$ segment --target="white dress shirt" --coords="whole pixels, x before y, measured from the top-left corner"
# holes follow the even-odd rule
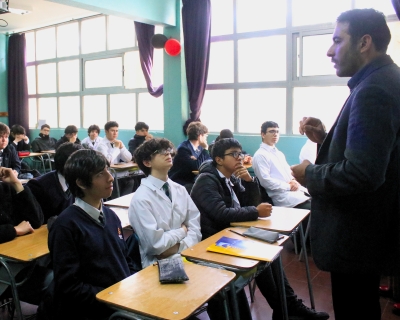
[[[84,147],[86,145],[91,149],[97,150],[98,147],[100,143],[103,139],[102,137],[98,137],[94,140],[95,141],[91,140],[89,136],[85,138],[81,141],[81,143]],[[94,145],[93,143],[94,142]]]
[[[312,142],[311,140],[307,139],[306,143],[305,143],[301,149],[299,156],[300,164],[303,160],[307,160],[314,164],[317,154],[317,143]]]
[[[120,148],[112,146],[110,141],[106,138],[103,138],[101,142],[99,144],[97,150],[103,154],[111,164],[116,164],[120,162],[121,159],[124,162],[128,162],[132,160],[132,155],[129,151],[129,150],[124,147],[120,149]]]
[[[129,220],[131,225],[139,237],[139,244],[143,269],[157,261],[156,255],[159,255],[176,244],[180,242],[179,253],[185,249],[192,246],[201,240],[200,225],[200,213],[184,187],[168,179],[169,189],[172,201],[167,196],[162,188],[165,182],[150,175],[149,177],[141,179],[141,184],[132,198],[128,212]],[[188,230],[187,234],[181,226],[183,222],[186,225]]]
[[[252,165],[255,175],[259,180],[261,185],[266,189],[268,194],[272,199],[275,206],[290,207],[294,207],[301,203],[302,203],[309,199],[302,191],[290,191],[290,187],[289,183],[293,178],[290,167],[286,160],[284,154],[275,147],[270,146],[264,143],[262,143],[254,155]]]

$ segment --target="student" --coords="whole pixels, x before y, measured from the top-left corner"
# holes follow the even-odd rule
[[[185,186],[189,193],[196,176],[191,172],[199,169],[199,166],[206,160],[210,159],[207,140],[208,132],[207,127],[200,122],[191,122],[187,129],[187,133],[188,139],[180,144],[177,149],[177,153],[174,159],[172,168],[169,173],[169,176],[171,180]]]
[[[111,164],[116,164],[120,162],[127,162],[131,161],[132,157],[131,153],[126,149],[122,141],[117,139],[118,137],[119,126],[117,122],[113,121],[110,121],[105,124],[105,132],[106,136],[102,140],[99,145],[97,150],[102,153]]]
[[[133,138],[131,139],[130,140],[128,144],[129,150],[133,157],[135,149],[139,146],[145,141],[147,141],[153,138],[153,136],[152,135],[148,133],[149,126],[146,123],[142,122],[137,122],[135,126],[135,130],[136,132]]]
[[[141,184],[133,196],[128,212],[130,224],[138,235],[142,264],[144,268],[160,259],[168,258],[199,242],[201,238],[199,219],[200,214],[185,188],[168,178],[168,172],[172,165],[172,158],[174,151],[172,143],[168,139],[157,138],[147,141],[137,148],[135,152],[135,158],[139,167],[147,177],[141,180]]]
[[[127,247],[123,236],[121,223],[118,217],[113,211],[102,204],[102,199],[107,198],[111,195],[113,184],[113,178],[109,172],[109,164],[106,158],[100,153],[94,150],[83,149],[75,152],[68,158],[64,168],[64,175],[71,192],[75,197],[75,203],[66,209],[58,216],[49,232],[49,247],[54,273],[54,301],[53,306],[55,314],[53,318],[58,320],[69,319],[108,319],[113,312],[111,308],[96,300],[97,293],[129,276],[134,272],[132,264],[127,252]]]
[[[244,156],[241,145],[235,138],[217,140],[213,149],[212,161],[208,161],[202,164],[199,175],[192,189],[191,196],[194,202],[201,213],[201,228],[204,239],[230,226],[231,222],[249,221],[255,220],[259,217],[268,217],[272,209],[272,205],[265,203],[260,203],[260,193],[257,182],[252,178],[242,162]],[[273,310],[273,320],[282,319],[281,305],[279,295],[276,288],[276,281],[269,266],[255,278],[257,285]],[[328,319],[329,315],[324,312],[318,312],[307,307],[297,297],[284,275],[286,297],[289,317],[297,317],[301,319]]]
[[[59,139],[56,144],[55,147],[56,150],[62,144],[66,142],[71,142],[77,144],[81,144],[81,142],[77,136],[78,130],[78,128],[74,125],[70,125],[66,127],[64,131],[64,136]]]
[[[0,165],[7,168],[11,168],[14,172],[17,177],[20,173],[21,167],[21,162],[19,158],[16,150],[13,144],[9,144],[9,139],[10,131],[9,127],[5,124],[0,122]]]
[[[33,152],[38,152],[51,150],[55,150],[55,146],[57,142],[58,141],[54,138],[50,137],[50,126],[47,124],[43,124],[40,131],[39,136],[32,141],[31,146]]]
[[[85,148],[89,148],[92,149],[97,150],[99,144],[102,140],[102,138],[98,135],[100,134],[100,130],[99,126],[94,124],[94,125],[89,126],[88,131],[88,137],[84,138],[81,143]]]
[[[27,185],[31,190],[41,207],[44,215],[44,220],[46,224],[50,217],[59,215],[62,211],[75,202],[75,198],[71,193],[65,180],[64,173],[64,166],[69,156],[74,152],[83,148],[83,146],[79,144],[75,144],[71,142],[65,142],[59,146],[54,157],[55,170],[54,170],[34,179],[28,181]]]
[[[30,151],[31,145],[30,147],[29,139],[26,135],[26,132],[24,127],[18,124],[16,124],[11,127],[10,132],[9,143],[13,143],[14,146],[17,151]]]

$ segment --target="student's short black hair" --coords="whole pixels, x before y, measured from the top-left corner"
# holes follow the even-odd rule
[[[226,150],[230,149],[231,148],[238,148],[242,150],[242,147],[238,140],[237,140],[233,138],[226,138],[216,141],[212,149],[211,157],[213,161],[213,165],[215,166],[217,165],[216,158],[217,157],[224,158]]]
[[[85,195],[81,188],[77,185],[76,181],[79,179],[84,186],[91,189],[92,183],[92,179],[94,175],[102,171],[105,167],[109,167],[110,165],[108,161],[103,154],[97,151],[90,149],[82,149],[76,151],[72,153],[66,162],[64,168],[64,176],[71,192],[75,197],[81,198]]]
[[[51,127],[47,124],[43,124],[41,127],[41,131],[42,130],[45,128],[51,129],[49,128]]]
[[[65,134],[69,134],[76,133],[78,132],[78,128],[74,125],[69,125],[65,128],[64,132]]]
[[[1,122],[0,123],[0,135],[4,135],[5,134],[9,135],[10,133],[10,128],[5,124]]]
[[[108,131],[110,128],[115,127],[119,127],[118,123],[115,121],[108,121],[105,125],[104,127],[105,131]]]
[[[154,138],[146,141],[142,144],[135,150],[134,155],[135,160],[139,167],[144,173],[147,176],[151,174],[151,168],[144,165],[143,161],[150,161],[155,151],[165,149],[174,148],[173,144],[167,139],[163,138]]]
[[[138,130],[144,129],[148,130],[149,128],[149,126],[144,122],[137,122],[135,126],[135,131],[140,131]]]
[[[25,128],[22,126],[18,124],[14,124],[11,128],[10,131],[14,136],[16,135],[23,134],[25,135],[26,133]]]
[[[100,134],[100,128],[99,126],[94,124],[94,125],[89,126],[88,130],[88,134],[89,136],[92,131],[97,131],[98,134]]]
[[[189,140],[197,140],[199,135],[205,134],[208,133],[208,129],[205,125],[198,121],[196,121],[190,123],[187,128],[187,135]]]
[[[84,148],[81,144],[77,144],[70,142],[65,142],[58,147],[55,154],[54,159],[55,170],[56,170],[62,175],[64,175],[64,167],[66,162],[68,158],[72,153],[76,151]]]
[[[385,18],[384,14],[374,9],[354,9],[341,13],[337,19],[337,23],[348,23],[348,33],[351,38],[351,43],[354,44],[362,37],[367,34],[371,36],[373,42],[376,50],[382,52],[386,52],[389,43],[391,39],[391,34]]]
[[[219,138],[221,139],[230,138],[234,138],[232,131],[229,129],[224,129],[220,131]]]
[[[275,122],[271,121],[268,121],[264,122],[261,126],[261,133],[266,133],[267,129],[270,128],[279,128],[279,125]]]

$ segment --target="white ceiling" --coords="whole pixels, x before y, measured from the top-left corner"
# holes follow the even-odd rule
[[[9,25],[5,27],[0,27],[0,33],[7,33],[20,32],[42,27],[62,22],[70,21],[76,19],[93,15],[98,14],[98,13],[56,3],[43,0],[9,0],[9,6],[12,7],[32,10],[29,14],[21,15],[10,13],[0,14],[0,19],[4,19]],[[0,20],[0,26],[6,25],[5,21]]]

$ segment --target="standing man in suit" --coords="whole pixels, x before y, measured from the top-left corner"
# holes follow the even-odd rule
[[[188,125],[187,132],[188,139],[180,144],[177,149],[177,153],[173,161],[173,165],[169,172],[169,176],[171,180],[184,186],[185,186],[189,193],[194,182],[195,176],[192,171],[198,170],[201,164],[206,160],[211,159],[208,149],[209,147],[207,142],[208,128],[200,122],[193,122]]]
[[[332,44],[327,53],[333,62],[338,77],[351,77],[348,83],[350,94],[331,130],[327,134],[320,120],[313,118],[304,118],[300,123],[300,132],[321,146],[314,166],[306,159],[300,164],[292,167],[293,174],[300,183],[306,185],[312,197],[311,244],[314,261],[319,268],[331,272],[333,306],[336,320],[349,319],[365,319],[376,320],[381,319],[379,296],[380,274],[398,274],[400,270],[400,112],[400,69],[386,53],[391,36],[383,14],[372,9],[355,9],[343,13],[338,17]],[[357,290],[357,294],[349,288],[349,284]],[[354,304],[361,306],[354,309]]]

